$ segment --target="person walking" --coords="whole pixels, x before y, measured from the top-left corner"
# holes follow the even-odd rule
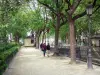
[[[45,42],[42,46],[43,55],[45,58],[46,50],[46,46]]]
[[[41,43],[40,46],[41,52],[43,48],[43,43]]]
[[[47,55],[49,58],[50,50],[50,44],[48,42],[47,49]]]

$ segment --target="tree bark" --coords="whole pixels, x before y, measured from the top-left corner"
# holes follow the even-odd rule
[[[41,31],[38,30],[36,33],[36,46],[37,50],[39,47],[39,43],[40,41],[39,40],[41,32]]]
[[[69,23],[70,27],[69,25],[70,29],[70,55],[71,59],[70,63],[76,63],[76,48],[75,50],[76,46],[75,34],[74,21],[72,18],[72,15],[69,15]]]
[[[58,50],[58,43],[59,33],[59,29],[57,27],[55,30],[55,53],[56,53],[60,52]]]
[[[36,38],[36,47],[38,50],[39,46],[39,34],[35,34],[37,35]]]
[[[57,17],[57,21],[55,29],[55,50],[54,55],[59,55],[58,44],[59,34],[60,22],[60,14],[58,12]]]
[[[15,35],[15,42],[18,43],[19,43],[19,36],[17,35]]]
[[[43,44],[44,42],[45,32],[43,30],[42,42]]]
[[[34,47],[36,47],[36,37],[35,35],[34,42]]]

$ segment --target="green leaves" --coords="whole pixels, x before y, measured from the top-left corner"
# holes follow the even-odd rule
[[[40,11],[38,9],[32,12],[33,11],[31,11],[27,14],[31,16],[27,19],[29,19],[29,25],[31,29],[37,30],[43,28],[44,22],[44,20],[41,14],[40,15]]]
[[[8,65],[7,63],[9,63],[7,61],[10,57],[10,60],[12,56],[13,58],[13,56],[18,50],[19,46],[15,44],[10,45],[12,44],[7,44],[9,45],[3,47],[6,47],[4,49],[6,50],[2,50],[2,53],[0,48],[0,75],[3,71],[4,73],[4,71]]]
[[[60,37],[62,40],[63,41],[67,40],[66,39],[66,36],[68,39],[69,35],[68,37],[69,30],[69,26],[70,25],[67,24],[63,25],[60,29]]]
[[[13,33],[14,34],[19,33],[21,37],[24,37],[26,35],[28,24],[28,19],[27,15],[22,12],[20,12],[15,15],[17,16],[13,16],[8,28],[9,29],[9,33]]]

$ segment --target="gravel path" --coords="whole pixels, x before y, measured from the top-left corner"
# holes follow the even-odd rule
[[[95,66],[94,64],[94,69],[92,70],[87,70],[87,68],[86,63],[82,62],[80,62],[79,63],[79,60],[77,64],[72,64],[74,65],[69,64],[70,59],[67,57],[51,57],[53,56],[47,57],[48,56],[44,57],[43,58],[42,52],[39,50],[34,48],[28,47],[25,47],[21,48],[15,57],[14,57],[9,66],[6,70],[3,75],[100,75],[100,66]]]

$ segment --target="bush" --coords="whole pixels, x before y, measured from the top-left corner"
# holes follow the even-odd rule
[[[18,44],[12,43],[8,44],[3,45],[3,43],[0,47],[0,52],[2,52],[11,48],[12,47],[16,46]]]
[[[2,74],[2,71],[3,73],[6,68],[9,62],[8,59],[12,58],[17,52],[19,47],[17,44],[10,44],[6,46],[5,45],[5,49],[4,47],[2,51],[0,54],[0,75]]]
[[[0,75],[2,75],[2,74],[7,67],[7,64],[5,63],[1,65],[0,66]]]

